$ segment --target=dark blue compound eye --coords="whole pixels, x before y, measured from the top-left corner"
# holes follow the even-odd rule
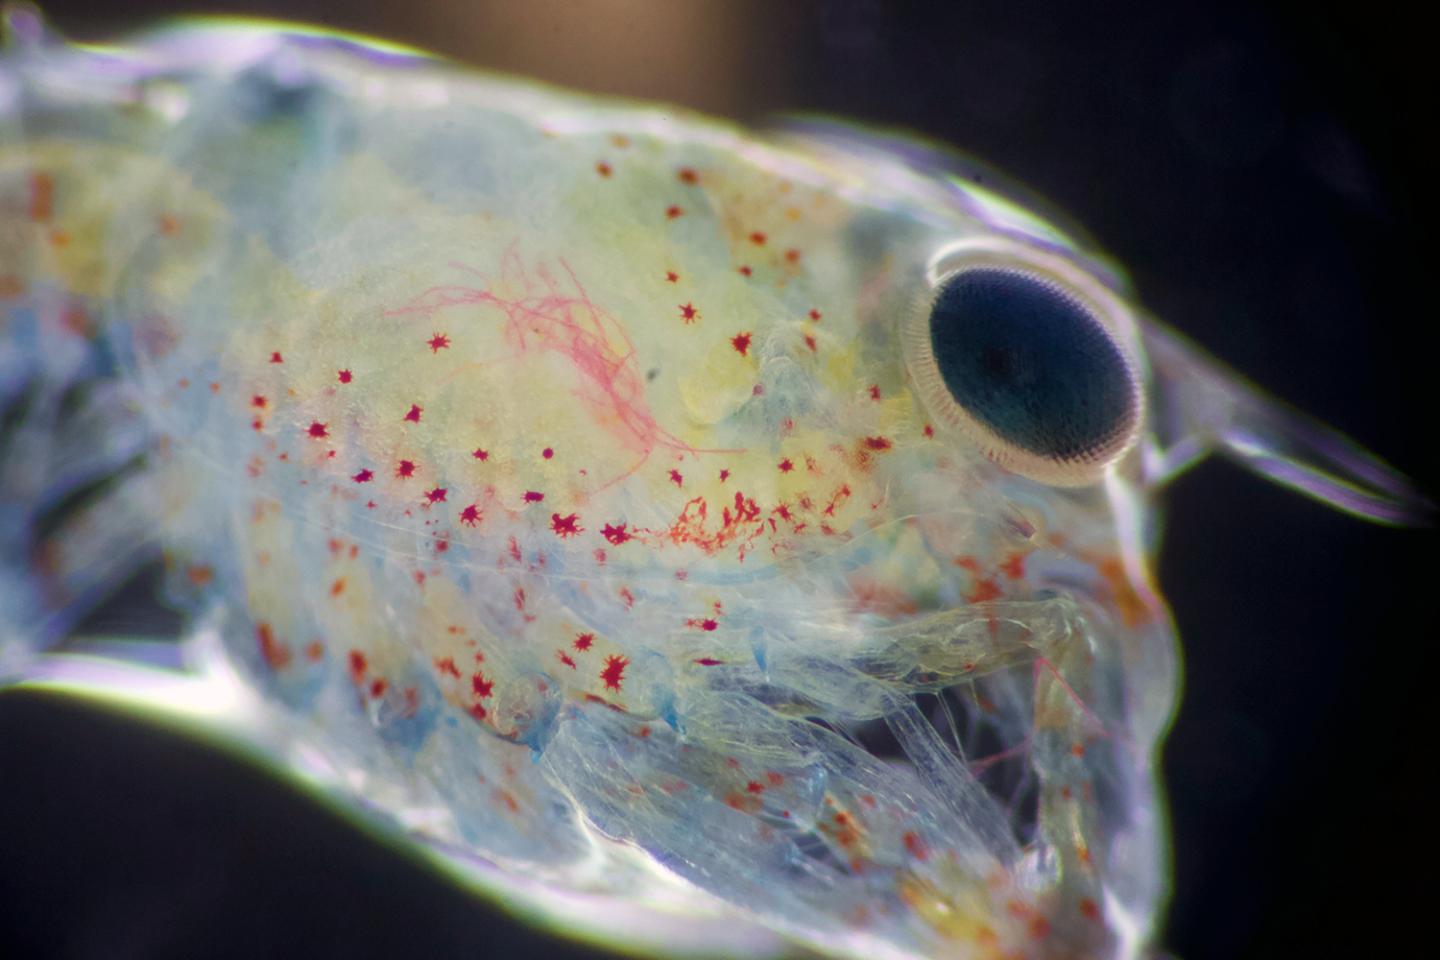
[[[999,462],[1041,479],[1069,482],[1084,482],[1087,468],[1101,467],[1121,451],[1133,434],[1138,414],[1138,392],[1134,371],[1109,329],[1081,300],[1056,283],[1018,268],[982,266],[961,270],[942,279],[930,307],[929,343],[938,377],[963,414],[959,419],[979,427],[992,448],[986,452]],[[1054,476],[1044,467],[1049,463],[1060,469]]]

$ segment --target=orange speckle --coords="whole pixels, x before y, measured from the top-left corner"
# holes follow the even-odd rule
[[[856,612],[872,613],[887,617],[912,615],[920,610],[916,600],[902,588],[885,583],[871,575],[855,574],[848,584],[851,604]]]
[[[48,222],[53,215],[54,182],[52,177],[44,172],[37,172],[32,174],[30,178],[29,217],[34,222]]]
[[[595,172],[604,178],[610,177],[613,171],[611,165],[604,161],[600,161],[595,164]]]
[[[1001,595],[1001,590],[993,578],[986,578],[976,582],[970,592],[966,597],[968,603],[980,603],[998,599]]]
[[[1148,621],[1151,616],[1151,609],[1132,584],[1124,568],[1122,559],[1117,556],[1108,556],[1100,560],[1096,565],[1098,572],[1104,577],[1116,603],[1123,623],[1128,627],[1133,627]]]
[[[291,660],[291,652],[287,645],[276,640],[272,629],[268,623],[260,622],[256,628],[256,635],[261,654],[272,670],[280,670],[288,666]]]
[[[917,833],[907,830],[901,838],[908,853],[916,859],[922,862],[928,860],[929,852],[927,846]]]

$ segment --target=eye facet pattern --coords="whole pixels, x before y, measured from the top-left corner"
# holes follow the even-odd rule
[[[984,263],[957,269],[939,278],[920,329],[911,333],[920,350],[911,352],[912,369],[930,406],[979,445],[990,459],[1015,472],[1052,485],[1075,485],[1092,482],[1128,447],[1136,432],[1140,414],[1140,394],[1135,369],[1112,329],[1088,300],[1057,279],[1020,265]]]

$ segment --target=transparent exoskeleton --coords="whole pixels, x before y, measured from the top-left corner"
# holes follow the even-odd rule
[[[1331,432],[1280,406],[1148,316],[1104,257],[1032,209],[977,186],[915,146],[821,124],[764,136],[660,107],[608,102],[466,71],[403,48],[278,26],[194,22],[108,49],[60,44],[15,10],[0,73],[0,670],[8,680],[159,707],[234,732],[518,907],[631,947],[777,952],[794,943],[851,957],[1136,957],[1149,946],[1168,888],[1167,839],[1155,761],[1177,694],[1176,634],[1150,576],[1161,491],[1173,475],[1213,452],[1358,516],[1404,524],[1428,509],[1402,478]],[[81,615],[139,565],[159,555],[185,629],[165,669],[72,636]]]

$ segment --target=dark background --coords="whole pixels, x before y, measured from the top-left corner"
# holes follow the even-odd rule
[[[775,110],[818,110],[917,129],[970,150],[1066,209],[1129,269],[1146,306],[1275,393],[1348,433],[1436,491],[1433,325],[1433,154],[1419,146],[1434,107],[1421,111],[1428,34],[1369,5],[1162,2],[897,4],[876,2],[552,3],[306,2],[230,6],[383,34],[481,63],[596,89],[675,99],[752,120]],[[1419,786],[1432,767],[1435,535],[1386,529],[1346,518],[1219,463],[1207,463],[1174,485],[1159,573],[1186,647],[1185,699],[1164,756],[1175,838],[1175,897],[1163,945],[1183,957],[1384,956],[1412,940],[1433,913],[1434,793]],[[556,956],[580,949],[517,925],[249,765],[151,727],[37,697],[0,697],[0,952],[10,956]],[[55,2],[47,10],[60,28],[91,38],[180,6],[154,0]]]

